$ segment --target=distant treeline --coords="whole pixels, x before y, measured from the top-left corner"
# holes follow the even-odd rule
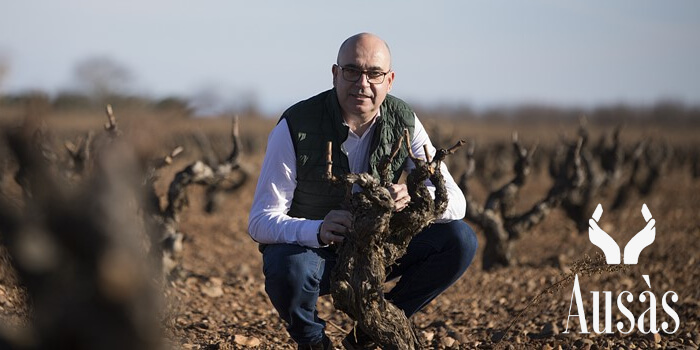
[[[117,106],[127,106],[139,108],[178,112],[185,116],[190,116],[193,112],[188,99],[177,97],[169,97],[157,99],[142,96],[130,95],[111,95],[99,98],[93,96],[77,93],[60,93],[53,97],[43,92],[32,91],[27,93],[9,94],[0,96],[0,108],[24,108],[28,107],[46,109],[57,111],[84,111],[98,109],[103,109],[107,103]]]
[[[584,116],[590,121],[600,125],[617,124],[621,122],[642,121],[663,124],[693,124],[700,125],[700,105],[688,105],[671,99],[644,106],[626,104],[622,103],[588,108],[551,106],[532,104],[476,109],[466,106],[416,107],[417,113],[424,116],[428,115],[433,118],[514,122],[540,122],[574,120]],[[166,111],[189,118],[197,114],[195,103],[188,98],[174,96],[161,98],[133,95],[111,95],[99,98],[89,95],[71,92],[59,93],[52,97],[42,92],[31,92],[0,95],[0,108],[23,108],[28,106],[55,111],[80,111],[101,109],[108,103],[115,106],[154,110],[156,112]],[[259,108],[253,101],[241,110],[231,111],[231,113],[248,116],[262,116]],[[276,118],[279,116],[267,116]]]
[[[451,119],[514,122],[532,122],[542,123],[566,120],[576,120],[584,116],[590,121],[597,125],[614,125],[624,122],[646,122],[656,124],[693,124],[700,125],[700,105],[691,106],[675,101],[661,101],[645,106],[640,106],[624,104],[604,105],[588,108],[550,106],[546,105],[523,105],[482,109],[478,111],[466,106],[456,107],[424,108],[418,108],[419,115],[430,115],[430,117]]]

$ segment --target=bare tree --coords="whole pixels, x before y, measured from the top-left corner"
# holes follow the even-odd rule
[[[104,99],[109,96],[126,92],[133,79],[133,75],[127,67],[111,58],[104,56],[99,56],[86,59],[77,63],[74,70],[75,78],[81,89],[95,98],[100,102],[104,102]]]
[[[1,97],[2,90],[2,86],[4,79],[7,74],[9,70],[9,64],[6,59],[1,56],[0,57],[0,95]]]

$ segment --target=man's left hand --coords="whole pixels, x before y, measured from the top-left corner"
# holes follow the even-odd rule
[[[407,207],[411,199],[409,194],[407,188],[406,184],[392,184],[388,189],[395,204],[395,211],[400,211]]]

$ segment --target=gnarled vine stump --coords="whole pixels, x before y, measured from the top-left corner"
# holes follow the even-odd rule
[[[569,146],[566,160],[559,169],[557,178],[545,197],[535,204],[529,209],[521,213],[516,213],[514,209],[521,189],[524,185],[529,174],[533,156],[536,146],[528,150],[520,144],[517,133],[514,133],[512,143],[514,152],[517,158],[513,166],[515,175],[511,181],[489,195],[484,205],[480,205],[472,196],[467,182],[474,172],[474,146],[470,147],[467,153],[467,170],[458,183],[463,190],[467,203],[465,218],[482,228],[486,239],[482,261],[482,269],[487,270],[497,267],[509,266],[512,262],[511,253],[513,242],[523,234],[542,222],[552,209],[560,205],[563,200],[579,187],[583,176],[580,163],[581,140]]]
[[[379,168],[382,179],[377,179],[366,173],[345,175],[340,178],[333,177],[331,170],[332,164],[329,141],[327,179],[339,185],[344,185],[348,190],[345,206],[353,215],[352,225],[343,242],[338,248],[338,261],[331,274],[331,290],[335,307],[344,312],[357,322],[357,326],[384,349],[414,349],[421,348],[404,312],[384,298],[383,287],[388,269],[405,253],[409,242],[415,235],[441,215],[447,207],[448,198],[444,180],[439,168],[441,161],[463,143],[448,150],[439,149],[432,161],[419,159],[413,156],[407,130],[405,136],[397,142],[391,156],[381,160]],[[389,166],[405,139],[412,160],[416,166],[407,177],[407,186],[412,201],[401,212],[394,212],[394,202],[387,188],[391,184]],[[434,200],[425,184],[428,178],[436,188]],[[358,192],[351,194],[351,188],[355,183],[362,189]]]

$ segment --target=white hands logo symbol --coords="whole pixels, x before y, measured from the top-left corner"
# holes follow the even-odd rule
[[[644,204],[641,211],[644,218],[647,223],[647,225],[630,240],[624,249],[624,264],[637,264],[639,256],[642,250],[654,242],[656,233],[655,222],[646,204]]]
[[[591,242],[602,250],[606,258],[607,264],[620,264],[620,248],[613,238],[600,228],[598,224],[603,211],[601,204],[598,204],[591,219],[589,219],[589,238]],[[646,204],[644,204],[641,211],[647,225],[628,242],[624,249],[624,264],[637,264],[639,256],[642,250],[654,242],[656,233],[655,222]]]
[[[601,204],[598,204],[593,214],[591,219],[589,219],[589,240],[595,245],[602,249],[608,264],[620,264],[620,251],[619,247],[612,237],[611,237],[599,227],[597,222],[599,221],[603,211]]]

